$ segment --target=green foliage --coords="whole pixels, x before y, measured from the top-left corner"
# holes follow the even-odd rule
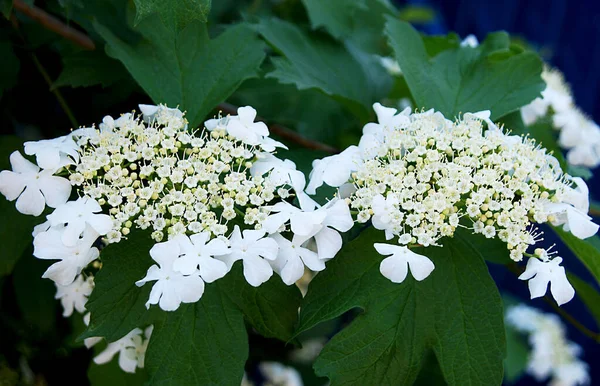
[[[173,385],[237,385],[241,383],[244,365],[248,354],[247,336],[242,314],[234,303],[226,297],[226,293],[215,286],[208,286],[200,302],[193,304],[182,304],[176,312],[165,313],[163,320],[156,324],[148,347],[145,366],[150,374],[150,384]]]
[[[388,93],[391,86],[391,78],[377,62],[377,58],[358,50],[350,45],[342,46],[326,39],[320,39],[315,36],[310,36],[292,24],[276,19],[263,19],[257,27],[262,36],[283,56],[270,59],[276,68],[266,76],[272,77],[285,84],[294,84],[299,90],[315,88],[335,98],[343,103],[361,119],[366,120],[371,114],[371,105]]]
[[[144,40],[133,46],[120,39],[110,30],[99,23],[95,23],[96,30],[107,42],[106,50],[109,56],[120,60],[140,86],[145,90],[155,103],[165,103],[170,106],[178,106],[187,112],[187,118],[192,126],[196,126],[202,122],[210,111],[232,94],[242,81],[256,75],[257,70],[264,57],[261,43],[247,26],[242,24],[229,28],[215,39],[210,39],[205,25],[198,22],[189,23],[187,27],[177,34],[173,35],[153,16],[139,23],[137,30],[144,36]]]
[[[137,9],[136,20],[136,25],[149,16],[154,14],[158,14],[163,24],[168,28],[175,30],[181,30],[191,23],[197,21],[206,22],[211,5],[211,0],[134,0]]]
[[[598,283],[600,284],[600,238],[596,235],[585,240],[582,240],[573,235],[569,232],[565,231],[558,227],[553,227],[554,230],[560,238],[573,253],[587,268]]]
[[[87,87],[97,85],[107,87],[119,81],[128,81],[128,74],[120,62],[108,57],[101,51],[93,51],[89,52],[83,51],[63,58],[63,70],[52,86],[53,89],[64,86],[77,87]]]
[[[600,328],[600,294],[595,287],[585,281],[579,277],[572,273],[568,273],[568,279],[575,289],[577,295],[585,305],[594,319],[597,327]]]
[[[446,381],[451,385],[481,385],[500,384],[503,374],[502,362],[505,351],[505,342],[501,299],[482,259],[477,251],[465,241],[459,231],[453,239],[444,240],[444,247],[414,250],[431,258],[437,269],[425,280],[419,283],[410,277],[400,284],[394,284],[380,274],[379,264],[382,259],[375,251],[372,245],[374,241],[382,241],[382,232],[371,229],[345,246],[324,272],[320,273],[312,282],[302,307],[298,331],[303,331],[321,322],[335,317],[358,306],[365,311],[327,344],[315,364],[316,374],[329,376],[333,384],[411,384],[417,377],[428,351],[434,352]]]
[[[530,350],[526,341],[525,338],[512,328],[506,325],[506,338],[507,354],[504,362],[505,376],[505,381],[512,383],[516,382],[524,373],[526,369],[527,361]]]
[[[331,35],[337,38],[345,38],[350,36],[354,29],[355,15],[358,10],[364,10],[367,8],[365,0],[333,0],[329,1],[311,0],[302,0],[307,10],[313,29],[321,27],[325,27]]]
[[[541,78],[542,62],[536,54],[531,52],[519,52],[512,49],[508,35],[502,32],[490,34],[478,48],[462,47],[446,50],[433,57],[429,56],[423,40],[415,29],[407,23],[389,18],[385,31],[414,98],[419,107],[434,108],[450,118],[465,112],[475,112],[490,109],[494,120],[520,108],[538,96],[545,86]]]
[[[2,58],[2,64],[0,67],[0,99],[2,96],[4,91],[13,87],[16,84],[18,72],[19,74],[20,63],[14,52],[11,44],[9,40],[0,37],[0,58]]]

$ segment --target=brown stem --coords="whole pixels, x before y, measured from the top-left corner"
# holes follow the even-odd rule
[[[13,3],[14,8],[25,15],[36,21],[44,27],[60,35],[78,45],[85,50],[95,50],[95,44],[87,35],[67,25],[57,18],[49,14],[43,10],[35,6],[31,6],[20,0],[14,0]]]
[[[339,153],[339,150],[331,146],[306,138],[294,131],[286,127],[276,124],[269,125],[270,132],[291,142],[293,142],[303,147],[314,150],[318,150],[333,154]],[[237,107],[227,103],[222,103],[218,105],[218,109],[228,114],[237,114]],[[264,121],[262,117],[257,117],[257,120]]]
[[[578,321],[571,315],[566,311],[558,306],[556,302],[552,299],[546,295],[543,298],[554,310],[557,313],[565,320],[574,327],[582,333],[593,340],[597,343],[600,343],[600,333],[597,333],[589,329]],[[522,267],[512,263],[506,265],[507,268],[516,275],[519,276],[524,270]]]

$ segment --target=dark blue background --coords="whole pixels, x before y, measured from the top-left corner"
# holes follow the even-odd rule
[[[481,42],[487,33],[499,30],[505,30],[514,35],[522,37],[536,47],[545,60],[561,70],[572,87],[576,103],[584,112],[593,117],[596,122],[600,122],[600,0],[573,1],[563,0],[514,0],[498,1],[464,0],[449,1],[445,0],[414,0],[401,3],[405,4],[429,6],[437,12],[434,21],[419,27],[423,31],[430,34],[442,34],[453,30],[463,37],[473,33]],[[491,266],[490,269],[502,292],[517,296],[528,304],[551,312],[551,308],[540,300],[529,300],[526,283],[517,280],[514,274],[500,266]],[[600,368],[597,364],[600,358],[600,345],[595,343],[575,329],[567,325],[569,338],[585,348],[583,359],[590,365],[591,385],[600,385]],[[594,321],[577,298],[563,307],[592,330],[597,331]],[[556,241],[567,268],[593,284],[593,281],[587,270]],[[593,196],[600,197],[600,180],[596,176],[589,183]],[[519,381],[517,385],[526,385],[537,384],[533,378],[526,376]],[[554,242],[546,232],[545,247],[550,245]]]

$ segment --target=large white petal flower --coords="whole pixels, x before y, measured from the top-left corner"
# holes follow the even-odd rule
[[[272,275],[273,271],[271,266],[267,260],[275,260],[279,251],[279,247],[276,241],[271,238],[265,237],[265,231],[261,230],[245,230],[241,233],[239,226],[235,225],[234,229],[229,239],[229,243],[231,248],[229,254],[217,257],[220,260],[224,261],[230,270],[235,261],[242,260],[244,276],[249,284],[256,287],[267,281]]]
[[[397,114],[397,109],[383,106],[379,103],[373,104],[373,108],[377,116],[378,123],[367,123],[363,128],[363,134],[368,135],[373,135],[378,141],[383,142],[388,131],[391,130],[403,128],[410,124],[410,120],[408,116],[410,113],[410,109],[407,109]]]
[[[346,232],[351,229],[354,224],[348,205],[346,201],[338,198],[331,201],[323,207],[318,209],[317,212],[325,212],[326,216],[321,224],[321,228],[314,236],[317,248],[318,258],[328,260],[334,257],[342,247],[342,236],[337,232]]]
[[[214,258],[216,256],[224,255],[229,253],[229,249],[223,240],[218,239],[214,239],[209,242],[210,232],[203,232],[192,236],[178,235],[173,239],[179,244],[181,256],[174,262],[173,269],[182,273],[185,275],[189,275],[197,271],[199,265],[199,271],[200,275],[204,281],[210,283],[224,276],[227,272],[227,265],[221,261]]]
[[[160,265],[154,265],[149,268],[145,277],[135,283],[139,288],[149,281],[156,281],[153,286],[148,300],[145,305],[148,309],[151,304],[158,304],[160,308],[166,311],[174,311],[179,307],[181,303],[195,303],[200,299],[204,291],[204,282],[198,270],[187,276],[173,269],[174,263],[178,258],[180,254],[180,246],[178,242],[174,240],[155,244],[150,251],[150,256]]]
[[[44,278],[49,278],[62,286],[66,286],[72,283],[75,279],[87,265],[98,257],[99,253],[98,249],[92,245],[97,239],[98,235],[94,230],[88,227],[84,232],[82,237],[74,246],[66,246],[62,241],[62,230],[60,226],[56,228],[50,228],[48,231],[40,233],[34,238],[34,256],[41,259],[60,260],[49,267],[42,276]]]
[[[342,153],[320,159],[314,160],[312,164],[312,170],[309,176],[310,180],[306,189],[307,193],[312,195],[316,194],[316,189],[325,183],[332,187],[339,187],[348,182],[352,173],[358,170],[363,161],[360,148],[356,146],[348,146]]]
[[[56,170],[57,169],[64,166],[73,164],[79,161],[79,147],[70,134],[68,135],[52,139],[36,141],[29,141],[24,143],[24,152],[28,155],[35,155],[37,164],[40,168]]]
[[[391,229],[393,224],[391,223],[393,215],[399,211],[397,207],[399,202],[395,195],[391,195],[386,198],[382,195],[378,193],[373,199],[372,203],[373,215],[371,219],[374,228],[385,231],[386,240],[389,240],[393,238],[393,234]]]
[[[291,241],[287,239],[279,234],[274,234],[270,236],[276,241],[279,246],[279,252],[277,258],[269,263],[273,268],[281,277],[284,283],[291,285],[301,278],[304,273],[304,267],[306,265],[310,269],[314,271],[322,271],[325,267],[324,260],[319,259],[318,255],[314,252],[302,246],[307,241],[307,237],[295,235]]]
[[[81,313],[85,313],[85,306],[89,296],[93,290],[94,282],[91,276],[86,279],[83,278],[83,275],[79,275],[71,284],[64,286],[56,283],[57,291],[54,299],[60,299],[64,311],[62,316],[67,317],[72,315],[74,309]]]
[[[114,342],[108,344],[105,350],[100,353],[93,359],[96,364],[104,364],[110,362],[115,355],[119,354],[118,363],[122,370],[129,373],[134,373],[136,368],[138,365],[138,358],[128,354],[132,349],[135,351],[137,345],[141,343],[141,338],[142,330],[138,328],[136,328],[120,339]],[[135,337],[139,337],[140,339],[135,339]]]
[[[227,122],[227,132],[235,138],[249,145],[257,145],[261,143],[261,138],[269,136],[269,131],[265,123],[261,122],[254,122],[257,114],[255,109],[250,106],[246,106],[238,108],[238,119],[235,120],[231,119]]]
[[[283,364],[275,362],[263,362],[259,364],[259,366],[261,372],[266,379],[265,384],[270,385],[293,386],[303,386],[304,384],[300,375],[297,370],[292,367],[284,366]]]
[[[56,208],[54,212],[46,217],[52,226],[56,226],[60,224],[66,224],[65,228],[62,234],[62,240],[65,245],[72,246],[76,244],[81,235],[88,226],[95,230],[99,236],[106,235],[113,227],[113,222],[110,216],[101,213],[102,209],[98,202],[92,198],[87,196],[79,198],[75,201],[69,201],[62,205]]]
[[[54,170],[50,169],[40,171],[40,168],[24,158],[17,150],[10,155],[10,160],[13,172],[5,170],[0,172],[0,192],[10,201],[17,199],[16,208],[20,213],[38,216],[42,213],[46,205],[54,208],[66,202],[71,192],[71,184],[67,179],[60,177],[53,176]]]
[[[267,219],[262,224],[263,228],[270,234],[278,232],[282,225],[290,221],[291,230],[295,235],[312,237],[327,215],[324,211],[304,211],[286,202],[280,202],[269,208],[271,213]]]
[[[374,246],[378,253],[385,256],[389,256],[380,263],[380,270],[381,274],[395,283],[400,283],[404,281],[407,275],[409,269],[416,281],[420,281],[428,277],[435,267],[432,261],[425,256],[417,254],[411,251],[405,246],[400,246],[388,244],[375,243]]]
[[[257,156],[257,160],[252,166],[250,170],[252,177],[262,176],[270,172],[269,177],[270,181],[276,186],[280,186],[286,184],[292,186],[296,192],[303,191],[306,184],[304,173],[296,169],[295,163],[289,160],[282,160],[269,153],[259,153]]]
[[[543,260],[533,257],[528,260],[526,270],[519,276],[519,280],[529,280],[528,284],[531,296],[531,300],[545,295],[549,282],[551,293],[559,306],[571,300],[575,293],[573,288],[567,279],[564,267],[559,265],[562,261],[562,257],[556,257],[551,260]]]
[[[554,226],[563,225],[563,229],[566,231],[570,231],[573,235],[581,239],[589,238],[598,232],[599,226],[593,222],[591,217],[569,204],[563,203],[550,203],[545,205],[544,209],[549,216],[555,216],[551,222]]]

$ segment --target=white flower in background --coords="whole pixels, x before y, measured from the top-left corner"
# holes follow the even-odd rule
[[[372,135],[381,142],[383,142],[387,133],[391,130],[398,130],[407,127],[410,123],[409,114],[410,116],[410,109],[406,109],[400,113],[398,113],[397,109],[383,106],[379,103],[374,103],[373,108],[377,117],[378,123],[369,122],[363,128],[363,135]]]
[[[35,155],[37,164],[41,169],[50,169],[55,170],[67,165],[73,164],[79,161],[79,147],[70,134],[68,135],[52,139],[36,141],[29,141],[24,143],[24,152],[28,155]]]
[[[179,109],[175,108],[169,108],[165,106],[161,105],[154,105],[138,104],[139,108],[143,116],[143,118],[146,122],[150,122],[155,119],[161,119],[165,120],[165,116],[169,120],[173,121],[173,119],[180,120],[175,122],[180,125],[183,125],[184,114]]]
[[[24,158],[17,150],[11,154],[10,159],[12,171],[4,170],[0,172],[0,192],[10,201],[17,199],[16,207],[19,212],[30,215],[39,216],[43,211],[46,204],[50,207],[55,208],[67,201],[71,192],[71,183],[66,179],[61,177],[53,176],[54,169],[42,170],[37,166]]]
[[[262,137],[266,137],[269,136],[269,132],[268,128],[264,122],[254,122],[257,114],[256,110],[249,106],[247,106],[238,108],[238,119],[230,119],[227,123],[226,129],[228,134],[241,141],[250,145],[255,146],[260,144]]]
[[[303,276],[305,266],[314,271],[321,271],[326,268],[324,260],[320,259],[316,253],[302,246],[310,237],[294,235],[291,241],[287,239],[279,234],[272,234],[270,237],[274,239],[279,246],[279,252],[275,260],[269,261],[274,271],[280,275],[284,283],[288,285],[292,285]]]
[[[314,235],[318,256],[320,259],[327,260],[332,259],[339,251],[342,247],[343,242],[341,235],[337,232],[346,232],[352,228],[354,224],[348,205],[346,201],[338,198],[331,201],[317,211],[326,213],[326,215],[321,223],[321,227]]]
[[[133,330],[117,341],[109,343],[105,350],[100,353],[93,359],[96,364],[104,364],[110,362],[115,355],[119,354],[118,362],[121,369],[126,372],[131,373],[135,373],[135,368],[144,368],[144,363],[145,353],[152,329],[151,325],[146,331],[146,339],[141,338],[143,331],[138,328]]]
[[[322,211],[318,211],[306,212],[284,201],[282,201],[269,208],[271,213],[266,220],[262,222],[262,228],[270,234],[279,232],[284,225],[289,221],[291,230],[295,235],[302,236],[313,236],[315,231],[321,225],[327,214]]]
[[[399,64],[393,57],[380,57],[379,59],[380,63],[382,66],[388,73],[389,74],[393,76],[399,76],[403,74]]]
[[[362,163],[361,150],[356,146],[350,146],[339,154],[319,159],[314,160],[312,164],[312,170],[309,176],[310,180],[306,188],[306,192],[312,195],[316,194],[316,189],[325,183],[330,186],[335,187],[340,187],[349,181],[351,174],[357,170]]]
[[[66,286],[63,286],[59,284],[55,284],[57,288],[57,292],[54,299],[60,299],[63,309],[63,316],[68,317],[72,315],[74,309],[80,313],[84,313],[87,300],[93,289],[94,283],[92,275],[86,278],[88,279],[83,279],[83,275],[79,275],[72,283]]]
[[[173,264],[173,269],[180,272],[185,275],[190,275],[198,271],[204,281],[210,283],[224,276],[228,270],[225,263],[214,258],[217,256],[228,254],[230,251],[226,243],[220,239],[215,239],[208,241],[211,235],[207,232],[191,235],[192,236],[180,235],[176,236],[173,240],[179,244],[180,256]]]
[[[202,297],[204,290],[204,282],[198,270],[187,276],[173,269],[173,265],[180,255],[180,246],[178,242],[174,240],[155,244],[150,251],[150,255],[159,265],[154,265],[149,268],[145,277],[135,283],[139,288],[149,281],[157,281],[154,284],[150,293],[149,299],[146,303],[146,307],[149,308],[151,304],[157,304],[165,311],[173,311],[177,309],[181,303],[195,303]]]
[[[264,386],[303,386],[303,382],[301,377],[297,370],[292,367],[289,367],[277,362],[263,362],[259,364],[259,368],[265,379]]]
[[[229,270],[230,270],[234,262],[239,260],[243,260],[243,270],[245,278],[250,285],[257,287],[268,280],[272,276],[273,270],[271,266],[267,260],[275,260],[277,256],[279,249],[277,242],[273,239],[265,236],[265,231],[261,230],[245,230],[242,232],[237,224],[229,238],[230,249],[228,254],[216,257],[226,263]]]
[[[547,290],[548,284],[550,284],[550,288],[552,295],[559,306],[566,303],[574,297],[575,291],[567,279],[564,267],[558,265],[562,262],[562,258],[557,256],[550,260],[546,251],[538,252],[539,258],[533,257],[529,258],[526,269],[519,277],[520,280],[529,280],[528,285],[532,299],[544,296]]]
[[[577,357],[582,354],[581,348],[567,339],[564,325],[556,315],[544,313],[539,310],[523,305],[508,307],[506,314],[506,324],[520,332],[529,334],[529,340],[532,350],[528,357],[527,372],[541,382],[551,378],[549,384],[553,386],[582,386],[590,383],[590,379],[587,364]]]
[[[306,364],[312,364],[322,350],[324,346],[327,342],[327,338],[321,337],[319,338],[312,338],[306,341],[301,342],[303,347],[292,350],[290,354],[290,359],[296,362]]]
[[[411,273],[415,280],[420,281],[428,277],[435,267],[432,261],[425,256],[417,254],[411,251],[405,246],[400,246],[388,244],[375,243],[374,246],[378,253],[384,256],[389,256],[382,261],[380,265],[380,273],[394,283],[400,283],[404,281],[408,273],[409,267]]]
[[[102,209],[97,201],[87,196],[79,198],[75,201],[69,201],[62,205],[56,208],[54,212],[47,216],[51,226],[55,226],[66,223],[61,239],[66,246],[71,246],[75,245],[86,228],[88,226],[94,230],[98,236],[106,235],[113,227],[113,222],[109,215],[102,214]]]
[[[42,276],[44,278],[49,278],[59,285],[66,286],[70,285],[81,272],[89,263],[98,258],[100,252],[93,245],[97,238],[96,232],[88,228],[84,231],[83,236],[74,246],[66,246],[62,241],[62,231],[61,227],[57,227],[38,234],[34,239],[34,250],[33,255],[39,259],[60,260],[49,267]]]
[[[476,36],[472,34],[470,34],[467,36],[461,41],[460,46],[463,47],[469,47],[474,48],[479,46],[479,42]]]

